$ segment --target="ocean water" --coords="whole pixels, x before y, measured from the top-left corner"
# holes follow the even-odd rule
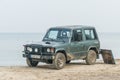
[[[113,55],[115,59],[120,59],[120,33],[98,33],[98,34],[100,41],[101,45],[101,49],[108,49],[112,50]]]
[[[23,51],[22,53],[23,49],[23,45],[28,43],[32,43],[41,41],[44,35],[44,33],[0,33],[0,66],[13,66],[26,65],[26,64],[25,58],[22,57]],[[120,33],[100,33],[98,34],[101,44],[101,48],[104,49],[111,49],[115,58],[117,59],[120,58]]]
[[[38,33],[0,33],[0,66],[11,66],[22,65],[26,65],[25,58],[22,57],[23,52],[22,52],[24,48],[23,47],[24,44],[36,42],[41,41],[43,36],[42,35],[44,34]]]

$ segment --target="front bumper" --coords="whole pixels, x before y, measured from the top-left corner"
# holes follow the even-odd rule
[[[32,54],[23,54],[23,57],[28,58],[39,61],[52,60],[54,59],[54,55],[44,55]],[[32,58],[31,55],[37,55],[41,57],[39,58]]]

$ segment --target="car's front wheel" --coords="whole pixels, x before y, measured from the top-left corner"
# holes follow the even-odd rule
[[[37,61],[32,61],[32,60],[28,58],[27,57],[26,62],[29,67],[35,67],[39,64],[38,63]]]
[[[86,63],[89,65],[94,64],[96,61],[97,56],[95,51],[93,50],[89,50],[86,58]]]
[[[64,68],[64,67],[66,63],[66,59],[64,54],[62,53],[57,53],[53,62],[54,67],[59,70],[60,69]]]

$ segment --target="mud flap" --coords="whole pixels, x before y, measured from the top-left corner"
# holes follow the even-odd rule
[[[102,59],[103,57],[104,63],[109,64],[115,64],[115,61],[111,50],[103,49],[101,49]]]

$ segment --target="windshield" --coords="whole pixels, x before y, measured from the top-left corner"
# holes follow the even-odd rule
[[[70,34],[70,30],[68,29],[50,29],[45,36],[43,40],[44,41],[57,41],[68,42],[69,40]]]

